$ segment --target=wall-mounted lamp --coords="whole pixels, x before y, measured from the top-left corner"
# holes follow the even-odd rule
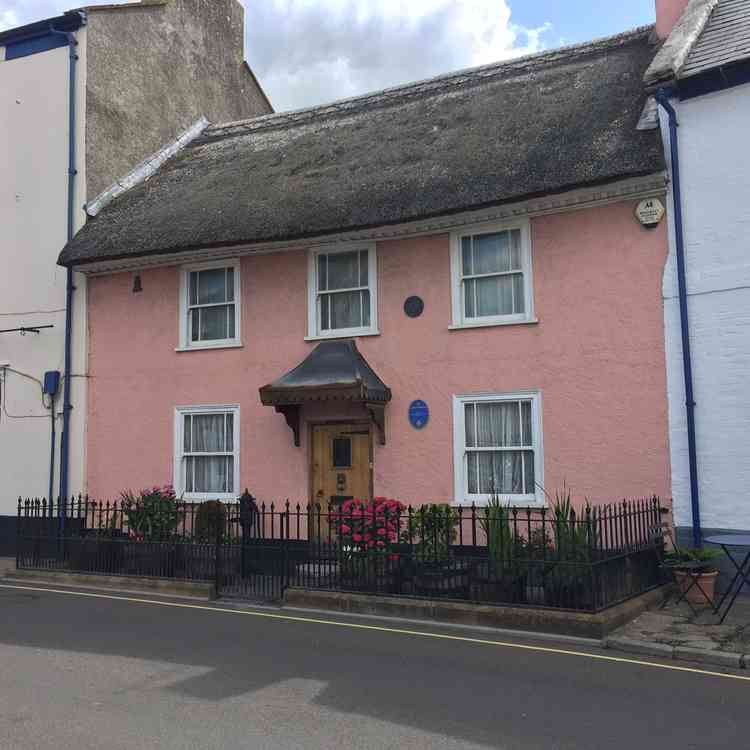
[[[141,279],[140,275],[135,275],[134,280],[133,289],[133,293],[139,293],[143,291]]]

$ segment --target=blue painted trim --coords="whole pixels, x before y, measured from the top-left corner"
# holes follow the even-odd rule
[[[677,94],[682,101],[713,93],[750,83],[750,59],[733,65],[713,69],[699,75],[679,81],[677,85]]]
[[[5,51],[5,60],[8,61],[67,46],[67,42],[57,34],[49,34],[45,36],[41,36],[8,44]]]
[[[85,22],[85,17],[82,11],[71,11],[60,16],[46,19],[19,27],[0,32],[0,46],[5,46],[49,35],[51,27],[63,32],[70,32],[78,30]]]
[[[681,335],[686,403],[691,501],[693,528],[693,546],[699,549],[703,544],[701,529],[696,445],[695,408],[689,323],[684,245],[684,229],[682,209],[677,115],[669,100],[672,90],[659,89],[656,94],[656,100],[668,115],[675,227],[675,238],[681,326]]]

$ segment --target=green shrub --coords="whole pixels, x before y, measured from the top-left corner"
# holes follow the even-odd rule
[[[219,501],[207,501],[200,504],[195,515],[194,535],[196,540],[202,543],[209,543],[216,542],[218,537],[223,536],[226,526],[226,509],[223,503]]]
[[[175,493],[171,485],[141,490],[138,494],[130,490],[121,493],[121,509],[129,530],[131,537],[139,541],[168,541],[173,537],[179,523],[179,512],[177,506]]]
[[[416,513],[411,516],[409,522],[409,535],[412,540],[418,540],[416,552],[417,558],[425,561],[444,562],[450,557],[450,548],[457,536],[456,526],[459,521],[459,515],[457,511],[448,505],[427,505],[419,508]]]
[[[511,565],[515,550],[514,539],[510,524],[511,512],[508,506],[503,505],[499,497],[493,494],[489,501],[479,522],[482,529],[486,536],[488,549],[488,554],[493,568],[496,573],[500,573]]]

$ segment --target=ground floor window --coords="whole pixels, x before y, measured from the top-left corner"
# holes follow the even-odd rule
[[[485,504],[492,495],[497,495],[506,503],[519,505],[535,505],[543,502],[542,481],[543,466],[541,446],[541,399],[538,392],[526,393],[454,396],[454,447],[455,501],[464,504],[472,503]]]
[[[178,407],[175,414],[175,432],[174,483],[178,495],[190,499],[229,499],[237,496],[239,484],[239,406],[201,407]]]

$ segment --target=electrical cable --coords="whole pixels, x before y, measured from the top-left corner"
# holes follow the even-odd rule
[[[61,313],[65,312],[65,308],[60,309],[46,310],[40,310],[20,312],[12,312],[0,313],[0,317],[21,317],[29,315],[44,315]]]
[[[9,367],[2,367],[0,370],[4,376],[0,380],[0,419],[3,413],[9,419],[17,420],[32,419],[48,419],[50,415],[14,415],[9,413],[6,406],[8,391],[8,379],[6,373],[10,372],[34,382],[39,385],[41,392],[41,397],[42,405],[48,412],[50,408],[45,404],[44,399],[43,383],[36,378],[26,373],[21,372]],[[4,394],[2,386],[4,386]]]

